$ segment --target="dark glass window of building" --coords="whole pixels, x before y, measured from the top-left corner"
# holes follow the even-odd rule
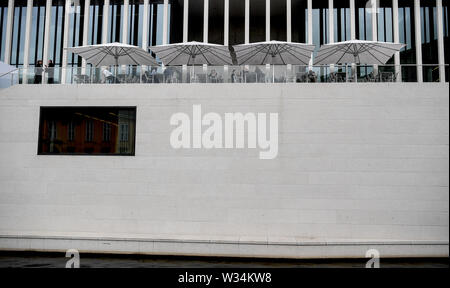
[[[135,153],[135,141],[136,111],[136,107],[41,107],[40,116],[39,141],[38,154],[43,155],[118,155],[133,156]]]

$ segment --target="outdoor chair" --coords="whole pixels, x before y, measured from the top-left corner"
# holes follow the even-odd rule
[[[382,72],[381,75],[381,82],[394,82],[394,74],[391,72]]]
[[[336,83],[337,81],[338,76],[337,73],[330,73],[329,77],[327,77],[327,82],[332,83]]]
[[[199,74],[197,75],[198,83],[206,83],[206,79],[207,75],[205,74]]]
[[[300,83],[304,83],[307,82],[307,73],[305,72],[300,72],[296,73],[296,82]]]
[[[246,74],[245,81],[247,83],[256,83],[257,81],[257,74],[252,72],[250,72]],[[264,82],[264,79],[263,80]]]
[[[88,75],[82,74],[78,74],[74,76],[74,80],[76,84],[86,84],[90,83],[90,77]]]
[[[143,75],[142,76],[142,82],[145,83],[153,83],[153,79],[152,75],[150,75],[148,71],[145,71]]]

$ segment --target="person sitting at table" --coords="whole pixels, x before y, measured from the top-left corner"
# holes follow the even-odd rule
[[[113,73],[109,71],[109,70],[105,68],[103,71],[103,75],[105,79],[105,83],[106,82],[110,84],[113,83],[117,83],[117,79],[114,77]]]
[[[211,83],[217,83],[217,79],[218,75],[215,69],[212,69],[209,75],[208,76],[210,80]]]
[[[313,70],[309,70],[308,75],[308,82],[315,83],[317,79],[317,77],[314,71]]]
[[[238,82],[237,80],[237,76],[236,71],[237,70],[233,69],[230,77],[231,79],[231,83],[236,83]]]

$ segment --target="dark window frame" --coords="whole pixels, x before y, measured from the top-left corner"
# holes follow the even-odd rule
[[[138,111],[137,106],[39,106],[39,128],[37,138],[38,136],[37,155],[40,156],[81,156],[83,157],[88,156],[105,157],[103,156],[124,157],[136,157],[136,145],[137,115]],[[123,154],[121,153],[117,154],[95,153],[96,154],[80,153],[54,153],[42,152],[42,147],[41,134],[44,127],[43,123],[44,123],[42,116],[45,109],[123,109],[134,110],[135,114],[134,129],[129,130],[128,133],[133,132],[134,137],[133,146],[133,153]],[[131,137],[130,135],[127,136]]]

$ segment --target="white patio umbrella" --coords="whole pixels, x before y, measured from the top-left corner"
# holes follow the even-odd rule
[[[260,42],[233,46],[236,54],[237,60],[240,65],[263,65],[267,64],[276,65],[285,65],[289,64],[296,65],[308,65],[311,58],[311,54],[314,50],[316,46],[301,43],[274,41],[268,41],[266,42]]]
[[[96,67],[116,65],[140,65],[155,66],[159,65],[150,53],[139,47],[121,43],[106,43],[108,44],[103,44],[83,46],[68,48],[66,48],[68,51],[79,55],[89,63]]]
[[[406,45],[400,43],[380,42],[374,41],[352,40],[350,41],[340,42],[322,45],[316,57],[314,62],[316,65],[327,64],[344,64],[348,63],[357,64],[365,64],[382,65],[387,63],[395,53],[401,50]],[[355,71],[355,80],[357,82],[357,75]]]
[[[248,44],[237,45],[233,47],[236,54],[237,62],[241,65],[264,65],[268,64],[273,65],[308,65],[315,47],[316,46],[301,43],[274,41],[269,41],[265,42],[259,42]],[[275,69],[273,69],[272,77],[274,82],[275,76]]]
[[[192,66],[192,75],[195,74],[194,66],[207,64],[213,66],[232,65],[232,59],[229,50],[227,46],[221,45],[198,42],[187,42],[181,43],[154,46],[150,47],[150,50],[155,53],[158,58],[167,66],[178,66],[185,65]]]
[[[66,49],[70,52],[77,54],[95,67],[108,66],[115,65],[115,74],[117,77],[117,70],[119,65],[137,65],[160,66],[150,53],[139,47],[121,43],[107,43],[105,44],[92,45],[67,48]]]
[[[188,65],[190,66],[207,64],[208,65],[232,65],[232,59],[229,50],[227,46],[221,45],[198,42],[184,42],[186,43],[181,43],[153,46],[149,47],[151,51],[155,53],[158,58],[162,60],[163,64],[167,66],[175,66]]]
[[[401,50],[405,45],[400,43],[381,42],[357,40],[352,40],[350,41],[340,42],[322,45],[315,59],[314,63],[315,65],[328,64],[343,64],[347,63],[383,65],[397,52]]]

